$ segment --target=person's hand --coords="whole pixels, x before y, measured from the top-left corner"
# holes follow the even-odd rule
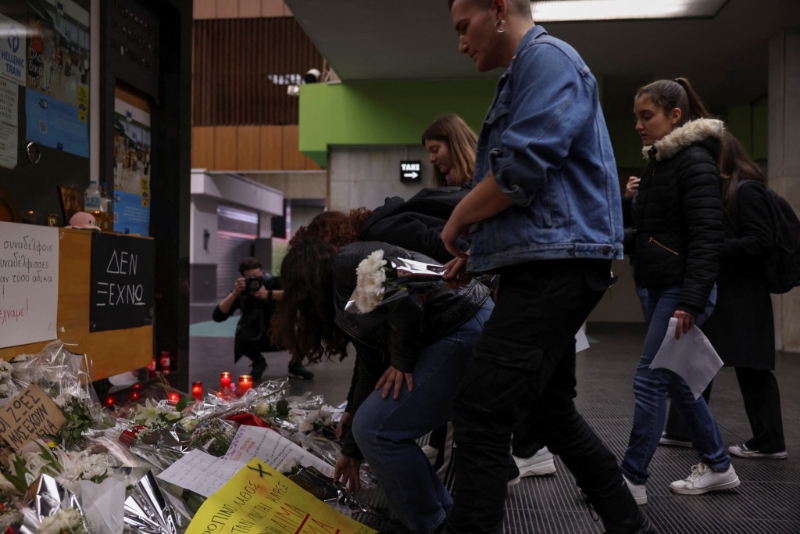
[[[237,297],[242,294],[241,293],[245,291],[246,287],[246,282],[244,277],[241,277],[236,280],[233,291],[231,292],[234,293]]]
[[[461,251],[457,244],[457,238],[468,235],[469,225],[460,223],[452,217],[447,222],[441,233],[441,237],[447,251],[456,259],[466,259],[468,255],[468,252]]]
[[[352,415],[348,412],[344,412],[341,417],[339,422],[335,430],[335,436],[338,441],[342,440],[349,429],[352,422]]]
[[[384,372],[384,373],[375,386],[375,390],[383,388],[382,397],[384,400],[388,397],[391,390],[394,389],[393,399],[398,400],[402,384],[406,381],[409,392],[413,390],[413,378],[411,373],[405,373],[391,366]]]
[[[361,461],[357,459],[342,454],[338,459],[335,466],[334,475],[334,480],[347,486],[351,492],[359,490],[361,488],[359,472]]]
[[[676,340],[679,340],[681,335],[686,333],[694,326],[695,320],[695,316],[687,312],[679,310],[676,310],[673,316],[677,319],[677,323],[676,327],[675,336]]]
[[[268,298],[268,292],[267,288],[263,285],[261,285],[257,291],[251,293],[251,295],[260,300],[267,300]]]
[[[631,199],[638,191],[641,179],[639,177],[631,176],[628,180],[626,186],[624,194],[624,198],[627,200]]]
[[[456,286],[468,283],[471,277],[465,272],[466,264],[466,258],[455,258],[444,264],[444,276],[445,280],[450,280],[454,281]]]

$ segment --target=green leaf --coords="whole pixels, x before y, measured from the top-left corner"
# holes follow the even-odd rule
[[[188,406],[190,402],[194,400],[194,398],[192,397],[182,397],[176,406],[176,411],[181,412]]]

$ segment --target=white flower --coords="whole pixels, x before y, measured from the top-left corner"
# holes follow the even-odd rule
[[[191,432],[199,423],[199,419],[195,416],[188,416],[181,421],[181,425],[187,432]]]
[[[52,515],[43,519],[37,531],[37,534],[59,534],[66,530],[69,532],[83,532],[82,518],[79,512],[75,508],[60,509]]]
[[[360,262],[356,270],[357,278],[357,283],[355,293],[355,301],[358,308],[361,313],[368,313],[377,307],[383,299],[385,290],[384,285],[386,278],[386,274],[383,267],[387,263],[384,259],[384,254],[383,250],[377,250],[372,253],[366,258]]]
[[[62,467],[63,471],[57,478],[62,484],[72,482],[79,480],[90,480],[97,477],[102,477],[107,473],[108,467],[108,462],[107,455],[99,454],[91,454],[87,451],[83,451],[68,453],[60,448],[56,448],[55,453],[59,463]]]
[[[16,493],[16,489],[14,485],[0,472],[0,492],[5,493]]]
[[[138,405],[133,415],[133,420],[140,424],[151,426],[157,424],[163,424],[167,422],[176,422],[181,419],[181,414],[169,408],[164,406],[160,402],[157,406],[148,398],[145,402],[144,406]]]
[[[286,474],[290,474],[294,469],[300,465],[298,458],[288,457],[283,460],[276,469],[279,473]]]

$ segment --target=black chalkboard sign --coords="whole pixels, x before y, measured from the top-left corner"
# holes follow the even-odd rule
[[[91,256],[91,287],[90,332],[96,332],[138,327],[153,324],[154,294],[154,261],[155,249],[153,240],[128,236],[93,232]]]

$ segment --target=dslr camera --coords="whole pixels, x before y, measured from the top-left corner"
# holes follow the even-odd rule
[[[264,285],[265,281],[264,277],[251,274],[245,280],[245,291],[248,293],[253,293],[257,291]]]

